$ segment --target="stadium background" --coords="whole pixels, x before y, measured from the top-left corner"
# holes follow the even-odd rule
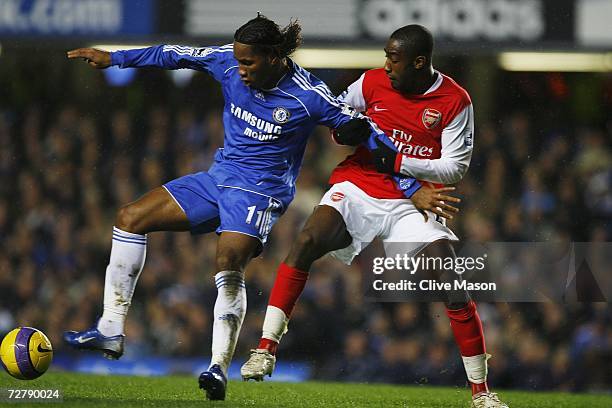
[[[454,1],[410,2],[340,1],[332,5],[316,0],[307,10],[291,1],[279,9],[266,0],[249,11],[234,0],[216,8],[208,1],[101,1],[114,24],[103,24],[85,8],[63,19],[55,18],[69,2],[51,1],[45,19],[36,14],[40,1],[0,2],[0,189],[0,336],[19,325],[30,325],[46,331],[57,350],[56,367],[88,371],[151,374],[196,370],[206,363],[210,347],[212,307],[216,293],[211,276],[216,237],[173,233],[151,233],[146,265],[137,287],[127,327],[127,362],[116,365],[65,350],[60,339],[63,330],[87,327],[101,311],[104,270],[109,254],[111,229],[116,208],[172,178],[207,168],[223,138],[220,88],[208,75],[154,70],[96,72],[82,63],[66,61],[66,49],[94,44],[175,43],[199,45],[221,44],[258,9],[285,25],[291,15],[304,21],[304,48],[353,49],[353,61],[375,50],[382,66],[384,40],[393,28],[415,20],[432,25],[437,41],[436,68],[452,76],[471,93],[476,110],[475,152],[467,177],[460,183],[461,213],[451,225],[463,240],[512,242],[543,241],[570,237],[573,241],[608,242],[612,234],[612,56],[612,33],[600,24],[612,17],[612,8],[601,1],[502,1],[497,15],[482,1],[467,1],[459,12]],[[360,266],[346,267],[327,257],[316,264],[280,349],[284,378],[401,383],[464,384],[464,374],[443,307],[439,304],[375,304],[362,301]],[[609,390],[612,383],[612,314],[609,303],[498,303],[479,305],[491,354],[491,383],[497,387],[526,389]],[[247,275],[249,308],[234,361],[242,363],[258,339],[273,274],[306,217],[323,194],[330,171],[350,150],[333,145],[326,129],[318,128],[308,146],[295,201],[276,226],[263,256],[251,262]],[[534,65],[523,69],[503,60],[502,51],[545,51],[578,52],[587,62],[575,67],[562,58],[547,65],[549,55],[537,54]],[[313,71],[338,93],[359,76],[368,61],[351,68],[331,69],[312,59]],[[491,18],[470,21],[480,7]],[[523,16],[531,10],[540,13],[531,22]]]

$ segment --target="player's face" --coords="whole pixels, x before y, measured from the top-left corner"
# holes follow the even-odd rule
[[[395,39],[390,39],[385,48],[386,59],[384,68],[391,82],[393,88],[401,92],[406,92],[410,93],[414,86],[418,71],[422,68],[420,61],[421,57],[414,58],[414,56],[410,56],[402,47],[400,42]]]
[[[238,62],[238,70],[240,77],[244,84],[250,87],[261,89],[265,89],[267,84],[274,72],[274,67],[273,65],[274,59],[269,56],[264,55],[260,53],[256,53],[253,46],[237,42],[234,42],[234,56]]]

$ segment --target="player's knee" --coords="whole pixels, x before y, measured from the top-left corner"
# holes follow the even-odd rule
[[[320,245],[319,240],[315,233],[311,229],[307,229],[300,232],[294,244],[294,250],[298,255],[305,254],[315,251],[318,245]]]
[[[228,249],[218,250],[216,257],[217,271],[233,270],[238,271],[243,271],[249,259],[246,255],[239,251],[237,251],[231,248],[226,248]]]
[[[120,229],[127,232],[139,234],[143,234],[147,232],[142,230],[140,211],[134,205],[129,204],[120,208],[117,213],[116,217],[115,226]]]
[[[320,257],[326,252],[323,246],[323,241],[312,229],[305,229],[299,234],[290,251],[289,261],[298,264],[310,264]]]

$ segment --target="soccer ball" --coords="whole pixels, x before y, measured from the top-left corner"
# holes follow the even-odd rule
[[[29,380],[37,378],[46,372],[50,365],[53,354],[51,343],[45,334],[35,328],[27,327],[20,327],[13,330],[6,335],[3,340],[0,347],[0,360],[5,370],[13,377],[24,380]]]

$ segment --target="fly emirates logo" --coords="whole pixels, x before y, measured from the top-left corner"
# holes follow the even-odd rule
[[[231,113],[237,118],[242,120],[247,123],[250,127],[247,126],[244,131],[244,135],[262,141],[268,141],[277,140],[282,132],[282,127],[259,118],[250,112],[242,108],[231,103],[230,106]]]
[[[412,143],[413,135],[405,133],[403,130],[393,129],[392,139],[397,149],[402,154],[419,157],[420,158],[430,158],[433,154],[433,147],[424,146]]]

